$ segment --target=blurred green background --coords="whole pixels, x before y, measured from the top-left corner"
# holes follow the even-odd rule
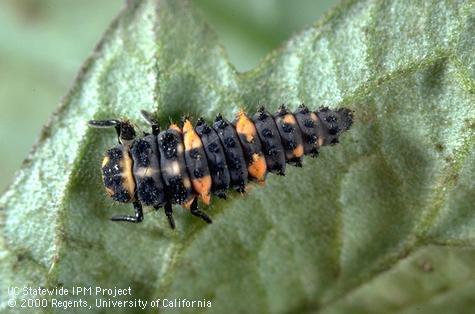
[[[115,0],[1,0],[0,5],[0,174],[0,192],[5,189],[38,137],[39,132],[71,85],[81,65],[91,52],[110,22],[123,6],[123,1]],[[276,48],[292,34],[313,23],[338,2],[337,0],[197,0],[192,2],[217,32],[220,40],[226,49],[230,60],[240,72],[254,68],[267,53]]]

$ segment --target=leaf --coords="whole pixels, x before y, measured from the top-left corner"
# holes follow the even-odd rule
[[[55,5],[47,1],[0,1],[0,36],[5,44],[0,46],[0,81],[5,82],[0,92],[0,135],[2,139],[0,171],[0,189],[3,193],[15,172],[30,149],[31,144],[35,142],[38,132],[56,106],[59,99],[71,85],[71,80],[84,59],[94,47],[101,33],[122,5],[118,0],[106,0],[99,2],[77,1]],[[84,16],[88,16],[88,22],[84,23]],[[90,7],[94,3],[93,14]]]
[[[213,301],[209,312],[362,312],[415,311],[433,313],[434,308],[465,311],[473,306],[474,273],[471,268],[474,252],[475,99],[473,40],[475,4],[469,1],[351,1],[343,3],[317,24],[301,32],[268,57],[253,71],[237,74],[217,42],[214,34],[184,1],[161,0],[130,3],[112,25],[80,73],[78,79],[47,127],[8,191],[1,198],[2,237],[0,241],[0,296],[5,308],[7,286],[72,286],[132,287],[132,299],[154,300],[159,298]],[[130,206],[113,204],[102,191],[99,167],[102,152],[116,142],[114,133],[88,129],[85,122],[91,118],[128,117],[146,131],[138,110],[158,110],[164,124],[185,114],[210,118],[220,111],[229,117],[241,106],[252,112],[260,101],[273,110],[282,103],[351,108],[355,111],[355,127],[344,135],[339,145],[322,149],[319,159],[306,158],[304,169],[289,168],[286,177],[269,176],[266,188],[254,188],[245,198],[234,194],[228,201],[215,201],[207,210],[215,222],[209,226],[176,207],[177,231],[169,230],[164,215],[150,210],[141,225],[118,224],[107,221],[112,214],[130,212]],[[97,296],[82,297],[93,306]],[[165,313],[177,308],[161,308]]]

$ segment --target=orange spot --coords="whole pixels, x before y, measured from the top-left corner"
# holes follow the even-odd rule
[[[107,187],[105,187],[106,191],[109,196],[113,196],[114,195],[114,191],[111,189]]]
[[[244,112],[242,109],[238,112],[236,119],[237,117],[236,126],[236,131],[240,134],[244,135],[248,143],[252,143],[256,134],[256,129],[254,124]]]
[[[132,160],[127,149],[124,148],[123,153],[123,158],[120,162],[120,164],[119,164],[122,169],[122,177],[123,179],[122,184],[124,189],[132,196],[135,194],[135,183],[132,170]]]
[[[192,179],[192,185],[195,192],[200,195],[200,197],[205,204],[209,205],[211,197],[210,194],[212,182],[211,177],[208,175],[198,179]]]
[[[314,122],[318,122],[318,118],[316,114],[313,112],[310,113],[311,118]]]
[[[193,127],[191,123],[187,118],[184,123],[183,129],[183,133],[186,133],[193,130]]]
[[[323,146],[324,142],[324,139],[320,137],[318,139],[318,146]]]
[[[182,131],[179,127],[179,126],[173,123],[173,125],[172,123],[169,127],[169,129],[171,129],[175,130],[181,133]]]
[[[202,147],[202,142],[200,138],[196,132],[195,131],[190,121],[186,120],[184,124],[183,130],[184,136],[184,144],[185,150],[190,150],[194,148],[198,148]]]
[[[290,124],[295,125],[297,123],[294,116],[292,115],[294,114],[286,114],[283,118],[283,122],[287,124]]]
[[[318,137],[316,145],[317,143],[317,148],[322,146],[324,143],[324,137],[323,139],[322,134],[318,134],[317,132]],[[315,122],[315,123],[318,127],[320,123],[320,120],[316,114],[314,113],[312,113],[312,118]]]
[[[110,160],[108,156],[105,156],[102,162],[102,167],[104,167],[108,164],[109,160]]]
[[[252,156],[252,160],[248,168],[249,175],[254,178],[259,182],[261,182],[265,181],[265,178],[267,167],[265,160],[265,159],[262,155],[255,153]]]
[[[209,205],[211,200],[211,196],[210,193],[205,195],[203,194],[201,194],[200,197],[204,204]]]
[[[184,179],[183,177],[183,184],[188,190],[191,187],[191,183],[189,178],[188,177],[187,175]]]
[[[195,196],[192,196],[191,199],[188,200],[182,203],[181,206],[186,209],[190,209],[191,205],[194,200]]]
[[[293,157],[299,157],[303,156],[304,152],[303,145],[301,145],[301,144],[297,146],[293,151]]]

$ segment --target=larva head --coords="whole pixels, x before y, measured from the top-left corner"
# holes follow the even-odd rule
[[[120,132],[120,140],[122,144],[126,145],[127,144],[131,145],[129,144],[132,142],[136,135],[136,133],[133,126],[129,121],[125,120],[120,122],[117,127],[119,128]]]
[[[334,109],[330,109],[326,107],[319,109],[316,113],[322,125],[322,129],[321,133],[323,133],[324,141],[323,145],[329,145],[338,143],[338,139],[341,134],[350,128],[353,122],[353,115],[351,110],[344,108]]]

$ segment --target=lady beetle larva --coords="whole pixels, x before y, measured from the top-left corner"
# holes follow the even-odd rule
[[[172,123],[167,130],[161,131],[158,123],[151,113],[142,110],[142,114],[151,127],[151,134],[146,133],[141,137],[137,137],[133,126],[126,120],[93,120],[88,122],[91,127],[104,128],[115,127],[119,144],[106,152],[102,164],[103,183],[109,196],[117,202],[132,202],[135,210],[135,215],[118,215],[111,217],[113,221],[141,222],[143,218],[142,205],[152,206],[156,209],[163,207],[171,228],[175,227],[172,208],[172,204],[179,204],[208,223],[213,222],[204,212],[198,209],[198,197],[205,204],[209,205],[212,193],[221,198],[226,198],[226,192],[230,187],[243,194],[249,181],[264,182],[268,172],[284,176],[287,163],[300,167],[303,155],[317,156],[319,147],[337,143],[340,135],[352,125],[352,112],[344,108],[333,110],[325,107],[313,112],[302,104],[295,113],[291,113],[282,105],[274,116],[261,107],[251,119],[242,109],[232,124],[219,114],[212,125],[207,124],[201,117],[194,127],[190,121],[186,118],[182,127]]]

